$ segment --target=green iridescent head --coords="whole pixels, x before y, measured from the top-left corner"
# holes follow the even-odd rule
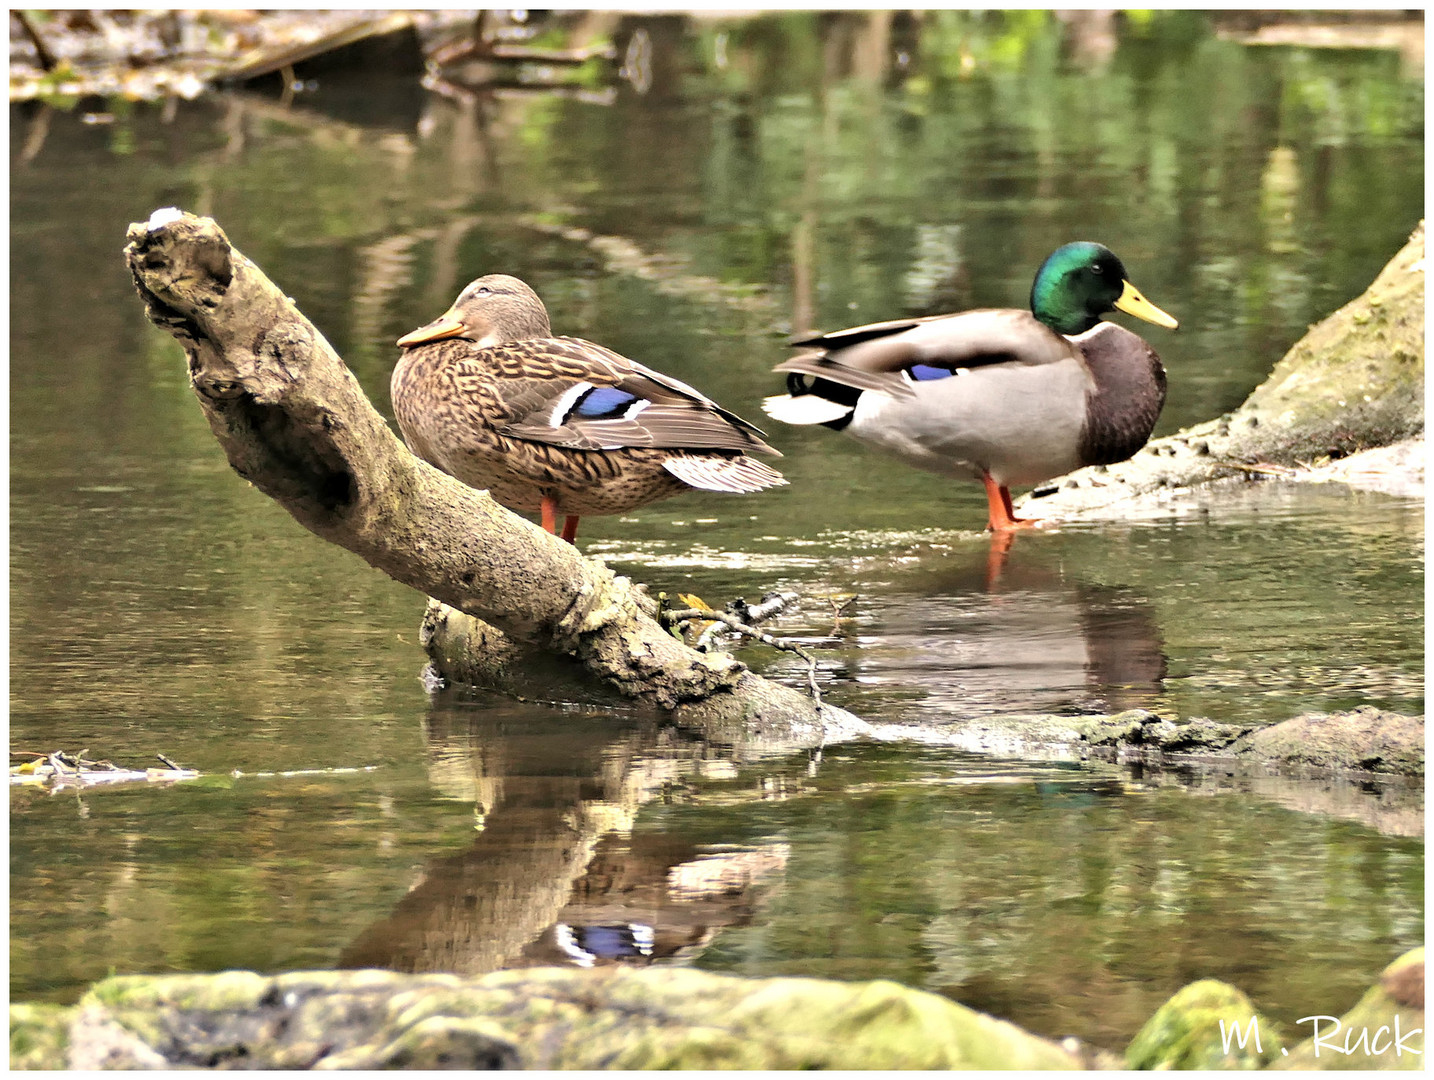
[[[1094,242],[1074,242],[1062,246],[1049,256],[1038,271],[1032,287],[1030,302],[1032,312],[1041,321],[1059,333],[1070,335],[1080,334],[1094,327],[1106,312],[1117,309],[1160,326],[1173,329],[1179,325],[1176,320],[1146,300],[1129,281],[1121,260],[1108,248]]]

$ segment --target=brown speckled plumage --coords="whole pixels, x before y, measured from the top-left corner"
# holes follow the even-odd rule
[[[690,387],[595,344],[577,338],[552,336],[543,303],[524,282],[504,274],[474,280],[441,319],[400,339],[404,352],[392,375],[391,392],[398,425],[413,453],[518,511],[539,511],[545,498],[556,513],[572,517],[623,513],[695,486],[736,492],[753,491],[787,482],[775,470],[746,455],[747,450],[777,455],[756,429]],[[579,416],[579,401],[601,389],[617,402],[610,415]]]

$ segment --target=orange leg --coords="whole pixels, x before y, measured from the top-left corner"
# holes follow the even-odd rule
[[[1015,517],[1009,490],[1003,485],[998,484],[989,474],[983,472],[982,477],[988,501],[988,530],[996,532],[1038,525],[1038,519],[1021,519]]]
[[[995,592],[1005,565],[1008,554],[1013,544],[1015,535],[1013,530],[1005,530],[992,533],[988,554],[986,572],[986,588],[988,592]]]
[[[579,515],[567,515],[565,518],[561,538],[567,542],[575,544],[575,540],[579,519]]]
[[[557,516],[555,499],[550,496],[543,496],[540,504],[541,522],[542,528],[551,534],[557,534],[556,516]]]

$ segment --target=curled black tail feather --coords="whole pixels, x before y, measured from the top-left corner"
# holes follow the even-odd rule
[[[786,378],[786,385],[789,394],[794,397],[810,394],[853,409],[864,390],[820,378],[810,377],[798,372],[789,372]],[[837,431],[843,430],[851,421],[853,413],[849,412],[836,420],[828,421],[821,425]]]

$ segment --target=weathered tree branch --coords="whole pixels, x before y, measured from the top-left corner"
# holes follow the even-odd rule
[[[126,258],[152,322],[173,334],[185,349],[193,390],[232,467],[316,534],[355,553],[375,567],[449,606],[440,621],[450,630],[460,611],[492,625],[459,633],[468,652],[464,661],[451,633],[443,635],[448,677],[490,670],[495,656],[511,691],[525,686],[525,660],[537,653],[566,658],[566,666],[600,682],[628,700],[664,709],[675,721],[726,743],[757,741],[809,745],[865,729],[856,717],[757,676],[729,655],[701,655],[674,639],[649,616],[631,582],[479,493],[414,457],[390,430],[331,346],[259,268],[238,252],[213,220],[166,209],[129,228]],[[544,670],[536,692],[552,691]],[[440,616],[430,611],[426,638]]]

